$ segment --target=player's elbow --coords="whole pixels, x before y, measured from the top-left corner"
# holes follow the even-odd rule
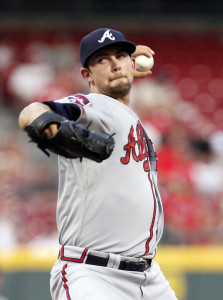
[[[27,106],[20,112],[18,120],[18,123],[21,129],[24,130],[26,126],[42,114],[50,109],[48,106],[42,103],[36,102],[32,103]]]

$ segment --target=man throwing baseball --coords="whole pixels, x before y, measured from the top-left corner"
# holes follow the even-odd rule
[[[58,154],[59,178],[57,214],[60,248],[58,259],[52,269],[50,286],[53,300],[137,300],[141,299],[156,300],[177,300],[154,258],[163,229],[163,210],[157,184],[156,154],[152,142],[145,131],[139,118],[128,106],[130,99],[130,90],[134,77],[145,77],[152,72],[135,72],[135,57],[140,54],[151,56],[153,51],[144,46],[137,46],[126,40],[122,33],[112,29],[102,28],[92,32],[83,38],[80,45],[81,75],[89,84],[90,91],[89,95],[75,94],[59,100],[32,104],[23,109],[19,117],[19,125],[44,152],[52,151]]]

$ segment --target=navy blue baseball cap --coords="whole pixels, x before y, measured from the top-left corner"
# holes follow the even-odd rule
[[[80,46],[80,56],[81,62],[83,67],[87,67],[87,63],[89,58],[95,53],[99,50],[110,45],[117,45],[115,44],[122,46],[127,52],[130,55],[134,52],[136,48],[135,44],[126,40],[124,35],[120,32],[112,29],[106,28],[102,28],[95,30],[90,33],[84,37],[82,38]]]

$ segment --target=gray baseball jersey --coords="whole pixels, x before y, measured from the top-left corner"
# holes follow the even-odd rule
[[[57,219],[59,234],[59,241],[61,245],[70,245],[128,256],[151,258],[155,256],[156,248],[163,232],[163,211],[157,184],[156,155],[151,141],[148,137],[138,117],[129,107],[110,97],[99,94],[92,93],[87,95],[76,94],[53,102],[55,107],[60,103],[80,107],[81,113],[77,121],[85,126],[89,125],[91,130],[103,133],[114,134],[115,146],[113,153],[109,158],[101,163],[97,163],[88,159],[69,159],[59,156],[59,186],[57,212]]]

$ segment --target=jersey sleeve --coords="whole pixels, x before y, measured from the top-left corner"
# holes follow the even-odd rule
[[[71,103],[62,103],[55,101],[44,101],[43,103],[49,106],[54,112],[59,114],[63,116],[69,120],[77,121],[80,117],[81,115],[81,109],[78,105]]]
[[[99,133],[111,134],[110,135],[114,134],[114,121],[113,114],[110,108],[106,103],[106,102],[101,99],[102,95],[95,94],[94,96],[90,95],[90,99],[92,104],[84,107],[83,111],[79,120],[80,124],[84,126],[84,127],[89,126],[89,129]]]
[[[76,95],[69,96],[58,100],[50,101],[44,101],[43,103],[47,105],[55,112],[63,116],[69,120],[78,121],[82,126],[86,127],[90,126],[89,129],[98,132],[102,133],[113,134],[113,130],[111,133],[112,123],[112,118],[111,113],[104,103],[100,105],[100,101],[92,101],[91,97],[80,94],[74,94]],[[96,98],[99,96],[95,96]]]

